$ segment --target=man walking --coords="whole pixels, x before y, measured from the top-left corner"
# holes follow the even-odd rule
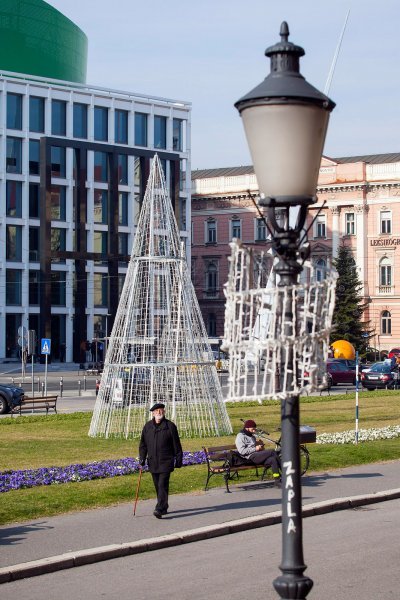
[[[168,499],[170,474],[174,469],[182,466],[183,453],[177,427],[173,422],[165,418],[165,405],[161,403],[156,403],[150,409],[153,418],[144,425],[139,446],[139,459],[141,466],[144,466],[147,458],[149,471],[152,475],[153,481],[157,495],[157,503],[153,513],[156,518],[161,519],[163,515],[167,514],[168,508]]]

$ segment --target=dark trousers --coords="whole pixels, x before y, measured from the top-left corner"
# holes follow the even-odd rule
[[[267,467],[271,467],[272,473],[280,473],[280,462],[277,453],[273,450],[262,450],[252,454],[249,458],[254,464],[259,465],[263,465]]]
[[[153,482],[157,495],[157,503],[155,509],[156,510],[162,513],[167,512],[168,508],[168,498],[169,488],[170,472],[165,473],[152,473]]]

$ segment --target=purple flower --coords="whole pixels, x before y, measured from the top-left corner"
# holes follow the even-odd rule
[[[14,471],[10,470],[0,472],[0,493],[6,492],[23,488],[30,488],[35,486],[61,484],[63,483],[85,481],[131,474],[139,470],[139,464],[138,460],[128,456],[127,458],[81,464],[74,464],[63,467],[45,467],[37,469],[19,470]],[[183,452],[183,466],[187,466],[206,463],[205,455],[203,451],[196,452]],[[145,466],[143,470],[148,470]]]

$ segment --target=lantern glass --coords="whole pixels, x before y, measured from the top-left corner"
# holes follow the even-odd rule
[[[257,104],[243,108],[241,114],[260,192],[266,197],[275,198],[281,196],[315,196],[322,153],[329,120],[329,111],[315,104],[290,102]]]

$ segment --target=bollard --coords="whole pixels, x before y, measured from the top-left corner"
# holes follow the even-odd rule
[[[44,398],[45,395],[45,384],[43,381],[41,384],[41,393]]]
[[[82,381],[78,380],[78,396],[81,396],[81,382]]]
[[[40,378],[40,377],[38,377],[38,386],[37,390],[39,393],[41,389]]]
[[[63,377],[60,377],[60,397],[62,397],[63,393]]]
[[[87,378],[85,374],[84,377],[84,391],[87,391]]]

